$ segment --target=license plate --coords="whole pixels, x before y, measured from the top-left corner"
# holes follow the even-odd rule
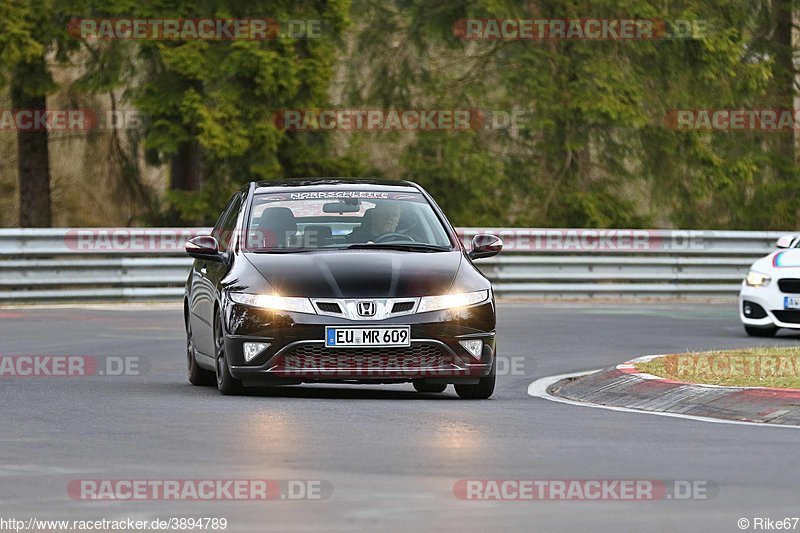
[[[800,296],[784,296],[784,309],[800,309]]]
[[[325,346],[330,348],[343,347],[407,347],[411,345],[410,332],[410,326],[386,327],[381,328],[359,327],[331,327],[326,327]]]

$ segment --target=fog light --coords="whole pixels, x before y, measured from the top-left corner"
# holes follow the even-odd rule
[[[748,301],[742,301],[742,313],[746,318],[753,319],[759,319],[766,318],[768,315],[766,311],[763,307],[756,303]]]
[[[243,346],[245,362],[249,363],[251,361],[264,350],[270,345],[266,343],[245,342]]]
[[[458,342],[476,359],[480,361],[482,352],[483,344],[483,340],[463,340]]]

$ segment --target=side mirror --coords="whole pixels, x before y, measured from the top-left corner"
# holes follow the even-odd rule
[[[472,259],[488,258],[498,254],[503,249],[503,241],[498,237],[491,234],[477,234],[472,241],[472,248],[467,255]]]
[[[796,237],[793,235],[783,235],[778,239],[776,244],[777,248],[789,248]]]
[[[211,236],[198,236],[188,241],[185,247],[187,254],[194,258],[215,261],[224,262],[223,254],[220,253],[217,240]]]

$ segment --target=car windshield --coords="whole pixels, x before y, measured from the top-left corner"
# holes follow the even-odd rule
[[[254,198],[247,229],[246,250],[253,252],[284,252],[331,249],[382,247],[416,251],[452,250],[452,243],[442,223],[424,196],[418,193],[371,191],[333,191],[329,190],[256,194]]]

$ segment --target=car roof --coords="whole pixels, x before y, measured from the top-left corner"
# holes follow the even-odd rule
[[[323,190],[351,190],[355,188],[365,191],[410,191],[419,192],[418,186],[412,182],[406,181],[351,178],[297,178],[269,181],[260,181],[255,183],[256,187],[255,193],[266,193],[290,190],[296,191],[305,189],[318,191]]]

